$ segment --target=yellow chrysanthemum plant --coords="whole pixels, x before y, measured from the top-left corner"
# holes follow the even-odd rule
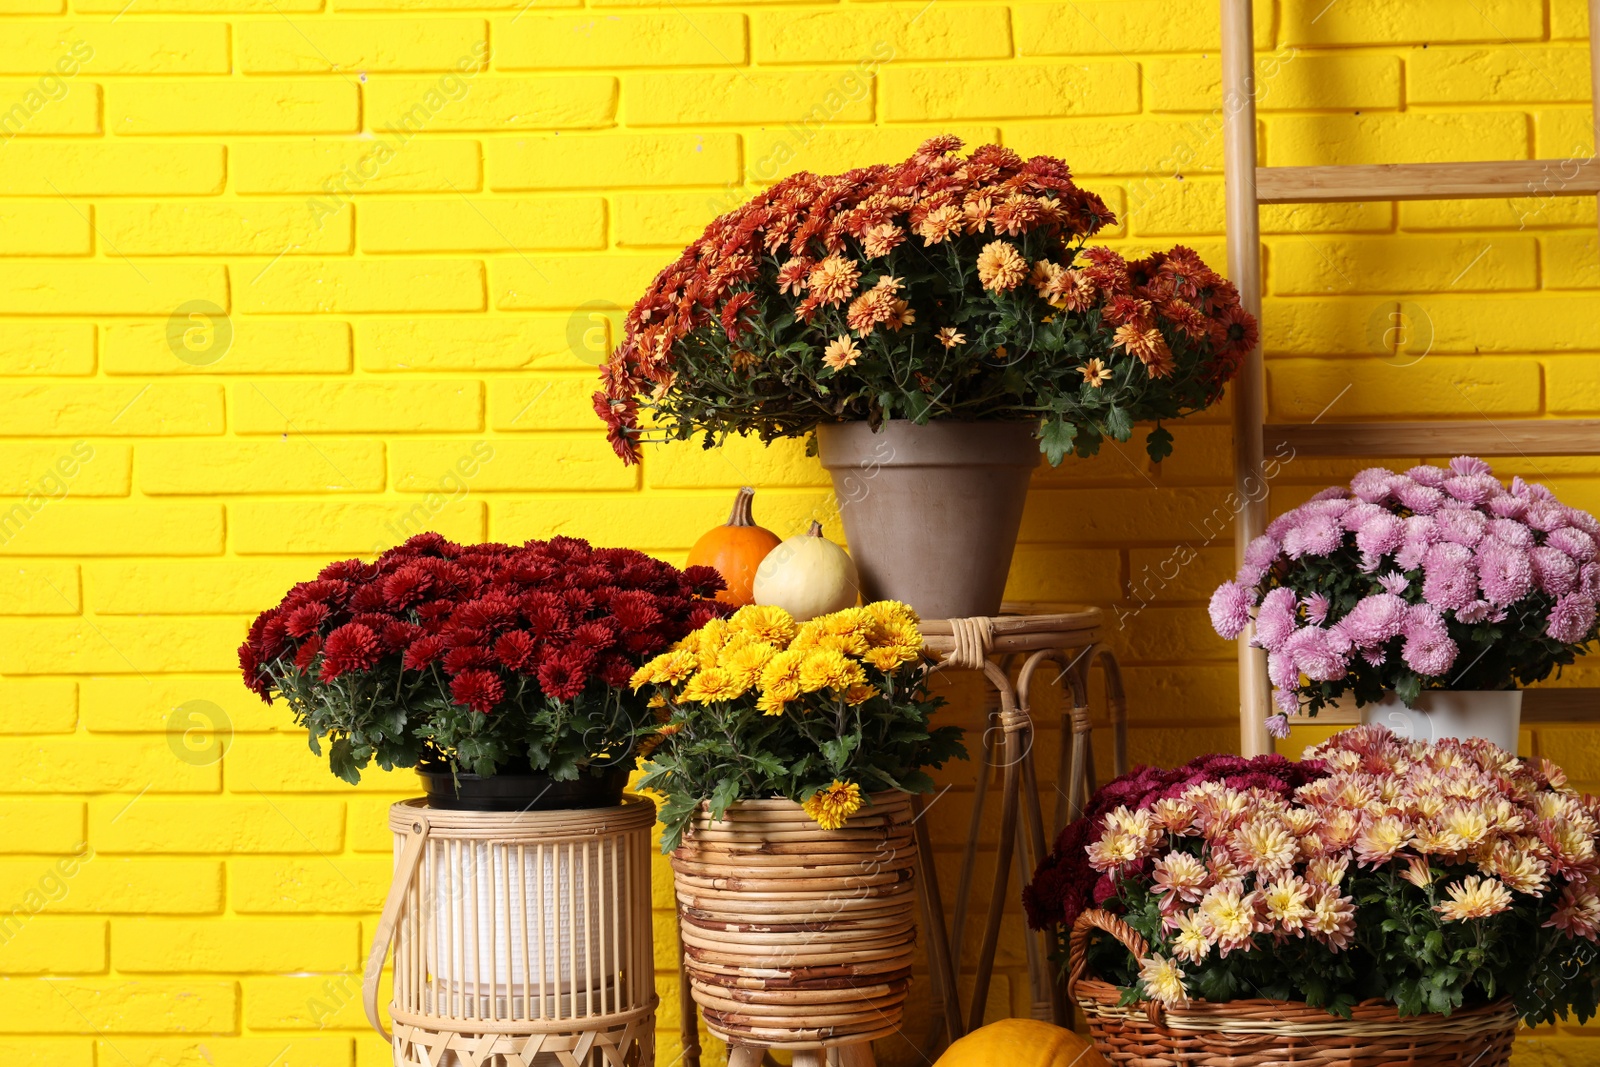
[[[799,802],[822,829],[838,829],[879,791],[928,792],[934,784],[924,769],[966,754],[957,727],[931,727],[930,718],[942,701],[927,694],[927,662],[915,611],[902,603],[880,601],[799,622],[783,608],[748,605],[726,619],[713,619],[643,666],[631,679],[634,689],[648,691],[659,722],[640,747],[649,758],[640,787],[662,793],[663,851],[675,850],[695,812],[705,803],[715,819],[741,799],[785,798]]]

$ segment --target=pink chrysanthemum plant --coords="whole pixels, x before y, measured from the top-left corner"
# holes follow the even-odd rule
[[[1363,999],[1383,998],[1404,1014],[1445,1013],[1506,997],[1529,1024],[1594,1015],[1600,987],[1600,860],[1600,801],[1567,788],[1563,772],[1548,760],[1526,762],[1485,741],[1412,742],[1372,724],[1347,731],[1305,753],[1329,772],[1285,794],[1278,790],[1205,781],[1139,810],[1122,807],[1101,816],[1086,848],[1090,865],[1111,877],[1115,888],[1105,904],[1148,940],[1150,956],[1137,961],[1109,937],[1091,943],[1091,969],[1124,986],[1126,1003],[1149,998],[1175,1007],[1190,999],[1217,1001],[1259,997],[1307,1003],[1343,1015]]]
[[[1375,467],[1358,473],[1348,487],[1331,487],[1273,521],[1248,547],[1237,577],[1216,589],[1209,607],[1216,632],[1232,639],[1254,624],[1253,644],[1266,650],[1277,713],[1267,723],[1274,736],[1286,736],[1289,715],[1303,708],[1311,715],[1348,692],[1358,704],[1377,703],[1391,690],[1409,705],[1424,689],[1505,690],[1540,681],[1574,660],[1595,637],[1600,564],[1596,557],[1600,525],[1590,513],[1563,505],[1545,487],[1515,479],[1503,485],[1480,458],[1457,457],[1445,468],[1418,465],[1401,474]]]
[[[1054,465],[1069,452],[1092,455],[1106,436],[1128,441],[1135,422],[1155,421],[1145,445],[1157,460],[1169,453],[1172,435],[1159,424],[1213,404],[1256,341],[1257,327],[1232,286],[1183,246],[1130,262],[1114,251],[1084,243],[1116,219],[1101,198],[1076,186],[1064,161],[987,144],[962,157],[958,137],[931,138],[906,161],[827,176],[794,174],[712,222],[701,237],[660,273],[626,317],[624,336],[605,367],[594,405],[623,461],[637,461],[645,416],[655,439],[684,440],[703,432],[709,446],[731,433],[756,433],[762,441],[809,434],[820,423],[893,420],[1037,421],[1042,450]]]

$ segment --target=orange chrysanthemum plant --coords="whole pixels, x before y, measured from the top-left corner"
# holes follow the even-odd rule
[[[677,441],[704,432],[709,446],[730,433],[755,433],[763,440],[808,434],[819,423],[864,420],[1038,420],[1042,449],[1054,465],[1070,452],[1093,455],[1105,436],[1127,441],[1135,422],[1156,421],[1146,446],[1157,460],[1170,452],[1172,435],[1158,424],[1213,404],[1257,339],[1256,323],[1241,307],[1236,289],[1183,246],[1131,262],[1111,250],[1084,243],[1116,219],[1099,197],[1076,186],[1064,161],[987,144],[964,158],[957,137],[928,140],[909,160],[824,177],[796,173],[719,219],[657,277],[627,317],[624,337],[604,368],[595,404],[623,461],[637,460],[646,411],[655,437]]]
[[[1305,755],[1317,776],[1290,791],[1206,780],[1133,809],[1123,806],[1098,817],[1087,847],[1088,864],[1107,875],[1107,887],[1094,896],[1147,939],[1150,956],[1134,961],[1118,943],[1104,938],[1091,946],[1091,969],[1124,986],[1127,1002],[1149,999],[1178,1007],[1191,998],[1212,1001],[1258,998],[1305,1002],[1347,1017],[1354,1004],[1374,998],[1394,1003],[1403,1015],[1450,1012],[1507,997],[1529,1024],[1594,1015],[1600,992],[1600,800],[1568,789],[1563,772],[1548,760],[1525,761],[1481,739],[1429,743],[1401,738],[1378,724],[1343,732]]]

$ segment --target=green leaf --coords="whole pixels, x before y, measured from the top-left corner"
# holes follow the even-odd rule
[[[1105,418],[1106,432],[1118,441],[1127,441],[1132,434],[1133,420],[1127,409],[1113,404],[1108,411]]]
[[[1058,466],[1068,453],[1072,452],[1078,429],[1076,425],[1062,418],[1053,418],[1045,421],[1041,438],[1041,448],[1051,466]]]

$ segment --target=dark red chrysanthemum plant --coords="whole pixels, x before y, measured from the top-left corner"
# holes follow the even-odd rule
[[[888,419],[1022,420],[1038,423],[1042,450],[1054,464],[1070,451],[1089,456],[1106,436],[1127,441],[1135,422],[1156,421],[1146,446],[1158,460],[1170,451],[1171,434],[1158,424],[1211,405],[1257,340],[1256,322],[1240,306],[1237,290],[1184,247],[1130,262],[1108,248],[1085,248],[1086,240],[1117,220],[1101,198],[1076,186],[1064,161],[988,144],[963,157],[957,137],[926,141],[907,161],[829,176],[796,173],[711,223],[702,236],[659,274],[627,316],[624,336],[605,367],[595,405],[617,453],[629,464],[638,458],[642,413],[649,412],[653,436],[667,440],[755,433],[763,440],[807,434],[820,423]]]
[[[332,772],[353,783],[374,759],[384,770],[427,762],[482,775],[532,769],[562,780],[613,767],[631,755],[633,735],[652,721],[650,709],[627,685],[638,666],[711,618],[726,614],[729,607],[710,598],[723,584],[713,568],[678,569],[631,549],[595,549],[583,540],[563,537],[514,545],[457,545],[436,534],[424,533],[366,563],[355,559],[332,563],[255,620],[239,653],[244,682],[267,702],[282,696],[308,734],[313,752],[326,740]]]

